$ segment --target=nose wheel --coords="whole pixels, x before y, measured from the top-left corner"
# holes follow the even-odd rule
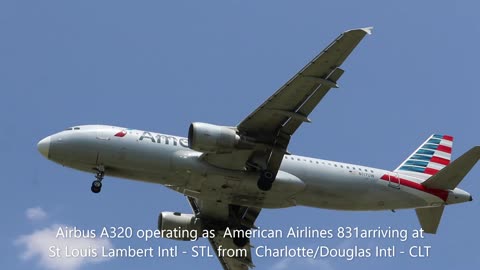
[[[102,166],[100,166],[96,168],[97,172],[95,176],[96,180],[95,179],[92,183],[91,190],[93,193],[98,193],[101,191],[102,185],[102,181],[104,177],[105,172],[104,171],[104,167]]]
[[[94,193],[99,193],[101,191],[102,183],[101,181],[97,180],[96,180],[92,182],[91,191]]]

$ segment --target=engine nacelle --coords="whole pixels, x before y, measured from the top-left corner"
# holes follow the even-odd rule
[[[230,152],[238,147],[241,142],[241,137],[237,134],[235,130],[228,127],[214,125],[206,123],[195,122],[190,125],[188,136],[188,143],[190,149],[206,153],[221,153]]]
[[[162,237],[170,239],[188,241],[192,241],[196,240],[202,236],[202,227],[201,220],[197,218],[192,214],[186,214],[175,212],[161,212],[158,219],[158,229],[162,232]]]

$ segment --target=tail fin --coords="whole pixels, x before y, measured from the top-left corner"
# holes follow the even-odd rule
[[[422,184],[425,188],[448,190],[453,193],[455,199],[460,199],[460,202],[468,201],[472,201],[472,196],[466,192],[456,188],[463,179],[477,162],[480,158],[480,145],[472,148],[436,174],[426,180]],[[435,234],[439,225],[444,208],[444,204],[440,206],[427,208],[417,208],[416,211],[417,216],[423,230],[427,233]],[[454,200],[449,203],[456,203]]]
[[[409,175],[424,180],[428,179],[450,163],[453,141],[453,137],[448,135],[433,134],[394,171],[399,173]]]

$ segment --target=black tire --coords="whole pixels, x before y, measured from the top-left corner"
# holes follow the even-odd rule
[[[101,190],[102,186],[102,182],[98,180],[96,180],[92,182],[91,191],[94,193],[99,193]]]
[[[91,190],[93,193],[99,193],[101,190],[101,188],[97,187],[95,187],[92,183]]]
[[[261,178],[264,178],[262,179],[270,182],[273,183],[273,182],[275,178],[274,174],[271,171],[267,170],[263,170],[261,174]]]
[[[233,243],[238,247],[242,248],[243,247],[249,243],[249,239],[245,237],[240,237],[242,238],[235,238],[233,239]]]
[[[95,180],[94,182],[93,180],[92,187],[95,187],[101,189],[102,185],[102,182],[98,180]]]
[[[269,170],[265,170],[261,172],[260,177],[257,183],[257,187],[261,190],[263,191],[267,191],[270,190],[275,179],[275,175],[270,171]]]
[[[258,188],[263,191],[268,191],[270,190],[272,186],[272,182],[269,181],[261,178],[261,179],[258,180],[257,185]]]

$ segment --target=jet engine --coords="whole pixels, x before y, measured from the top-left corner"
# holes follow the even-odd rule
[[[197,218],[192,214],[186,214],[175,212],[161,212],[158,219],[158,229],[162,232],[162,237],[170,239],[188,241],[194,241],[202,236],[202,227],[201,220]]]
[[[235,149],[246,149],[253,147],[253,145],[249,144],[238,135],[235,129],[229,127],[210,124],[206,123],[195,122],[190,125],[188,135],[188,143],[190,149],[206,153],[228,153]]]

